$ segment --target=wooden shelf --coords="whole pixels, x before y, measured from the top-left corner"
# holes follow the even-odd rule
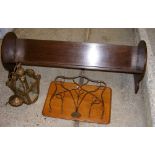
[[[84,69],[105,71],[112,72],[128,73],[134,75],[135,85],[135,93],[137,93],[139,88],[139,82],[143,79],[145,72],[147,57],[147,50],[145,41],[140,41],[138,46],[117,45],[106,44],[90,43],[86,43],[63,41],[37,40],[31,39],[18,39],[14,32],[10,32],[5,35],[2,43],[1,54],[3,64],[6,69],[10,72],[13,70],[14,66],[17,62],[27,65],[53,67],[71,68],[80,69]]]

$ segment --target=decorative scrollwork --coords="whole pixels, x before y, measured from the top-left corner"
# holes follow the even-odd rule
[[[50,109],[51,112],[52,110],[52,99],[55,97],[61,100],[61,113],[63,113],[63,106],[66,93],[69,93],[74,105],[75,109],[72,113],[71,116],[77,118],[81,116],[79,109],[81,105],[88,94],[92,98],[91,101],[88,115],[89,117],[91,116],[91,112],[93,105],[98,104],[102,104],[102,110],[101,119],[102,119],[104,112],[104,101],[103,94],[106,88],[106,83],[102,81],[99,81],[93,80],[84,76],[71,77],[57,76],[55,79],[54,83],[55,85],[55,91],[53,95],[51,96],[49,105]],[[91,82],[93,86],[95,85],[96,88],[92,90],[87,90],[87,85]],[[65,84],[66,81],[72,81],[72,82],[74,85],[74,87],[66,87]],[[80,84],[76,81],[82,78],[83,84]],[[99,96],[98,97],[95,93],[100,90],[101,92]],[[57,87],[61,87],[62,88],[60,92]]]

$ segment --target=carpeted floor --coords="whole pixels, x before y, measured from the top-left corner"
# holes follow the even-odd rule
[[[82,122],[78,123],[73,121],[64,120],[52,118],[47,118],[41,115],[42,110],[48,89],[50,83],[57,75],[72,76],[76,76],[80,74],[80,70],[66,69],[47,68],[39,67],[31,67],[37,72],[42,75],[40,90],[40,95],[38,101],[34,104],[28,106],[26,105],[16,108],[9,105],[5,105],[9,97],[13,93],[5,86],[5,82],[7,79],[7,74],[0,61],[0,126],[61,126],[59,127],[66,126],[101,126],[146,126],[147,122],[145,108],[141,89],[137,95],[134,94],[134,83],[132,75],[113,73],[108,73],[96,71],[85,71],[84,74],[92,79],[103,80],[112,88],[113,92],[112,98],[112,102],[111,123],[108,125],[101,125],[93,123],[88,123]],[[109,43],[118,44],[135,45],[134,35],[134,29],[16,29],[15,32],[18,37],[40,39],[59,40],[76,41],[85,42],[83,41],[92,42]]]

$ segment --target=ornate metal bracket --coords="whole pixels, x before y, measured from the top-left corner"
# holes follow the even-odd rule
[[[20,65],[22,64],[17,64],[14,69],[14,71],[9,74],[9,77],[6,83],[6,85],[15,93],[9,99],[8,103],[13,106],[17,106],[15,107],[22,105],[23,103],[27,104],[31,104],[35,102],[38,98],[39,94],[39,92],[40,77],[41,77],[40,75],[35,73],[34,70],[30,69],[23,70],[25,69]]]
[[[110,110],[110,104],[106,98],[106,107],[105,104],[106,92],[109,96],[109,89],[104,81],[98,81],[90,79],[84,76],[71,77],[57,76],[55,80],[51,84],[47,98],[45,104],[43,111],[43,115],[67,119],[80,120],[85,120],[91,122],[99,122],[97,123],[109,122],[110,112],[108,112],[108,118],[105,122],[105,113],[106,109]],[[79,79],[83,81],[83,85],[78,83]],[[96,110],[97,116],[93,113],[94,108]],[[107,107],[108,104],[108,109]]]

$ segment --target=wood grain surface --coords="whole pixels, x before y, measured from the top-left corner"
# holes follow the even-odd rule
[[[112,72],[129,73],[134,75],[135,85],[135,91],[137,94],[139,87],[139,83],[143,78],[145,73],[147,58],[147,50],[145,41],[140,41],[138,46],[118,45],[105,44],[93,43],[88,43],[64,41],[39,40],[33,39],[18,39],[14,32],[10,32],[5,35],[2,43],[1,50],[1,55],[3,66],[10,72],[12,71],[16,63],[20,62],[21,64],[28,65],[36,66],[55,67],[67,68],[84,69],[105,71]]]

